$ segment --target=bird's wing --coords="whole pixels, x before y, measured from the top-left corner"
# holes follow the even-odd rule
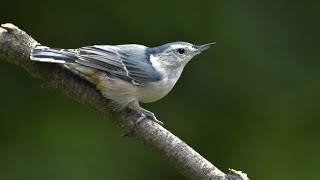
[[[125,48],[122,46],[118,46],[97,45],[95,46],[88,46],[79,48],[78,54],[78,58],[76,61],[76,63],[86,66],[104,71],[124,80],[129,81],[136,85],[149,83],[161,80],[161,74],[155,70],[144,51],[138,48]]]

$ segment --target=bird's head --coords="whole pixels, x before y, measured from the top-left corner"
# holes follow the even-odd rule
[[[183,67],[196,55],[207,49],[212,45],[216,43],[210,43],[202,45],[195,45],[185,42],[174,42],[172,43],[164,44],[164,45],[152,48],[149,49],[149,51],[151,58],[155,59],[158,61],[169,67]]]

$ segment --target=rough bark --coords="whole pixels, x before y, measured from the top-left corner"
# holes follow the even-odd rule
[[[180,139],[160,125],[149,120],[143,121],[133,128],[134,120],[140,115],[135,112],[129,111],[120,113],[111,111],[108,106],[109,101],[102,96],[92,85],[85,80],[75,75],[58,65],[45,63],[32,62],[29,58],[31,50],[38,44],[33,38],[12,24],[2,24],[0,28],[0,58],[21,67],[25,70],[33,77],[40,80],[43,86],[63,93],[78,102],[87,105],[105,117],[113,121],[125,131],[132,129],[129,137],[143,143],[145,145],[161,156],[176,168],[181,173],[190,179],[232,180],[248,180],[247,175],[241,172],[230,169],[229,173],[225,174]]]

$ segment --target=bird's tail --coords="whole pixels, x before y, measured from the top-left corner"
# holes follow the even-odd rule
[[[31,53],[30,58],[33,61],[52,63],[55,63],[62,64],[64,68],[66,68],[72,72],[92,82],[91,75],[96,72],[96,70],[92,68],[84,66],[78,64],[76,60],[78,59],[78,50],[76,49],[61,49],[46,47],[48,46],[37,45],[33,50]]]
[[[31,53],[30,58],[33,61],[45,62],[54,63],[61,63],[63,64],[68,63],[76,63],[77,55],[76,50],[64,49],[48,48],[50,47],[39,45],[37,45],[33,50]]]

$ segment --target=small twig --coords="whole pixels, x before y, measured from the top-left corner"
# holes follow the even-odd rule
[[[12,24],[2,24],[0,28],[0,58],[7,61],[15,64],[23,68],[33,77],[40,80],[45,87],[56,90],[70,97],[76,101],[89,106],[105,117],[112,120],[124,130],[133,128],[133,120],[140,115],[135,112],[120,113],[111,111],[108,107],[109,101],[102,96],[91,84],[57,65],[52,64],[32,62],[29,58],[31,50],[38,44],[33,38]],[[229,174],[225,174],[208,161],[198,153],[177,137],[167,130],[158,124],[151,121],[143,121],[133,129],[129,137],[137,140],[154,151],[168,161],[181,173],[190,179],[234,180],[248,180],[246,174],[234,170],[230,170]]]

